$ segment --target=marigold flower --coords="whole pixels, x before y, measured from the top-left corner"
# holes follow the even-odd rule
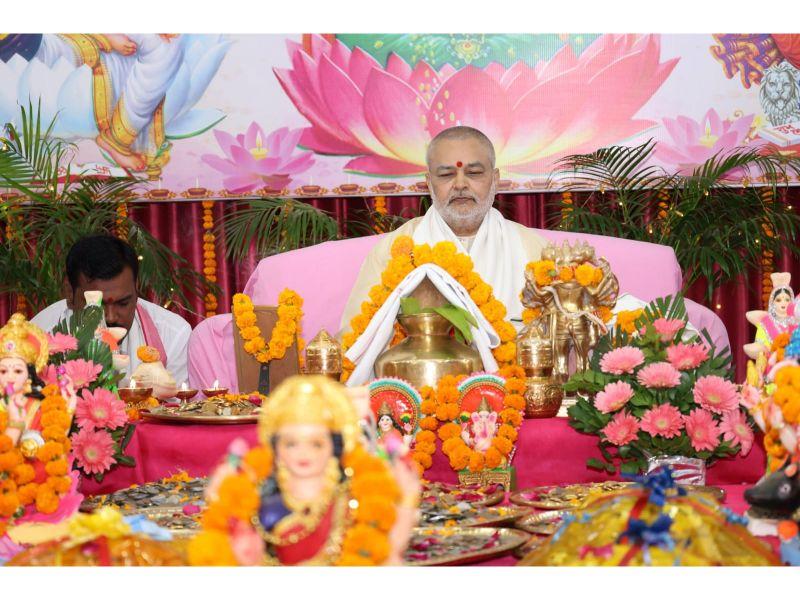
[[[413,252],[413,263],[417,266],[430,263],[433,261],[433,253],[429,244],[414,245]]]
[[[50,487],[46,485],[40,485],[37,490],[36,499],[36,509],[40,512],[47,514],[52,514],[58,509],[59,501],[58,497]]]
[[[13,469],[13,479],[18,486],[21,486],[33,481],[35,474],[33,467],[26,463],[24,463],[17,466]]]
[[[438,434],[439,438],[443,441],[456,437],[460,436],[461,432],[461,427],[454,423],[444,423],[439,429]]]
[[[488,301],[490,297],[492,292],[491,287],[487,284],[481,281],[470,291],[470,296],[472,299],[479,307],[484,304]]]
[[[20,453],[15,449],[10,451],[0,454],[0,471],[11,471],[23,462],[23,459]]]
[[[616,314],[616,326],[627,334],[632,334],[636,332],[635,321],[640,318],[643,313],[643,309],[638,309],[631,311],[621,311]]]
[[[394,504],[386,498],[378,495],[371,495],[360,500],[355,515],[355,522],[371,526],[381,531],[388,532],[394,524],[396,517],[396,513]]]
[[[273,460],[272,452],[269,449],[262,446],[257,446],[249,451],[244,457],[243,462],[251,468],[252,468],[255,474],[258,479],[263,479],[267,478],[272,470]]]
[[[595,267],[589,263],[585,263],[578,266],[575,270],[575,278],[581,286],[586,287],[592,284],[595,278],[595,273],[596,267]]]
[[[497,468],[501,464],[503,457],[494,447],[490,447],[486,452],[485,459],[485,464],[486,468],[491,469]]]
[[[438,425],[438,419],[434,416],[429,416],[420,420],[420,427],[421,429],[433,431],[437,429]]]
[[[236,474],[226,477],[221,484],[219,490],[219,502],[226,507],[232,516],[244,521],[248,521],[255,513],[259,504],[259,498],[255,486],[251,480],[245,475]]]
[[[473,472],[477,472],[483,470],[485,464],[485,460],[484,455],[478,452],[472,452],[469,461],[468,466],[469,470]]]
[[[17,493],[20,505],[26,506],[35,501],[36,495],[38,490],[39,484],[34,482],[29,483],[19,487]]]
[[[422,452],[414,452],[412,456],[413,460],[421,466],[424,471],[431,467],[432,463],[432,458],[430,454]]]
[[[505,397],[504,402],[504,407],[521,411],[525,410],[525,400],[521,395],[517,394],[510,394]]]
[[[347,554],[351,554],[361,556],[370,560],[372,564],[378,565],[383,563],[389,555],[390,548],[387,536],[383,535],[378,535],[374,529],[366,525],[357,523],[350,528],[347,533],[343,542],[342,551]]]
[[[515,428],[506,424],[502,424],[498,429],[497,435],[505,438],[512,442],[516,441],[518,434]]]
[[[218,531],[206,530],[201,532],[190,540],[187,551],[190,564],[198,566],[236,566],[237,562],[232,550],[229,537],[227,534]]]
[[[405,255],[410,255],[414,249],[413,239],[409,236],[398,236],[392,244],[390,252],[391,256],[394,257]]]
[[[513,447],[513,443],[509,439],[504,437],[496,436],[492,441],[492,446],[494,447],[504,456],[508,455]]]

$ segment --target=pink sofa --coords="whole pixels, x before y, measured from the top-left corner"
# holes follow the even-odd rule
[[[333,335],[338,331],[343,310],[364,258],[380,237],[370,236],[326,243],[265,258],[259,262],[244,290],[256,305],[275,305],[279,292],[288,287],[299,293],[304,299],[304,317],[302,324],[304,337],[307,341],[323,328]],[[536,230],[546,239],[559,243],[563,240],[583,239],[596,248],[598,254],[608,259],[620,282],[620,290],[647,301],[674,293],[680,289],[682,277],[673,249],[665,246],[610,237],[545,230]],[[188,347],[189,382],[196,389],[208,388],[215,380],[234,391],[238,390],[233,347],[232,319],[230,314],[220,314],[202,322],[193,330]],[[724,325],[717,315],[705,307],[687,300],[690,321],[699,329],[707,328],[718,348],[730,346]]]

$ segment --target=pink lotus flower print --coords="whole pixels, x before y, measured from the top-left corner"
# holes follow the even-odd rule
[[[224,174],[223,184],[229,192],[242,193],[263,187],[279,190],[283,189],[292,181],[292,177],[309,169],[314,163],[313,153],[309,152],[294,152],[304,130],[299,129],[291,130],[285,127],[265,135],[262,127],[253,121],[244,134],[239,134],[235,137],[226,132],[214,129],[214,134],[225,155],[224,158],[206,153],[201,157],[204,162],[216,170]]]
[[[752,114],[732,120],[723,120],[714,109],[710,109],[699,122],[685,116],[679,116],[675,119],[663,118],[664,127],[671,140],[659,142],[656,146],[654,156],[658,162],[672,171],[685,175],[689,175],[697,167],[716,154],[745,144],[753,121]],[[742,173],[732,171],[727,174],[729,178]]]
[[[520,61],[508,68],[494,62],[481,69],[471,65],[458,70],[447,64],[437,70],[422,60],[411,66],[394,53],[389,55],[385,68],[360,48],[348,49],[339,39],[331,43],[319,36],[313,36],[310,55],[297,42],[287,41],[292,67],[273,71],[296,108],[312,125],[303,132],[300,144],[321,154],[358,155],[344,166],[349,170],[375,175],[404,176],[425,172],[425,148],[432,137],[447,127],[460,124],[473,126],[484,132],[494,143],[499,169],[533,174],[546,171],[563,154],[588,151],[632,137],[655,125],[652,121],[633,118],[670,75],[678,59],[660,62],[660,39],[658,35],[602,35],[577,57],[568,43],[551,58],[532,67]]]

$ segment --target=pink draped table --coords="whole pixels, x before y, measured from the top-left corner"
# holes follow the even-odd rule
[[[143,421],[138,423],[127,451],[136,461],[136,467],[118,467],[100,483],[87,479],[81,481],[81,491],[87,495],[105,494],[134,485],[158,480],[182,470],[195,477],[208,475],[215,467],[232,441],[241,436],[251,445],[257,442],[256,425],[176,425]],[[596,437],[574,431],[563,417],[522,421],[516,454],[513,460],[519,489],[535,486],[600,481],[612,478],[606,473],[586,468],[586,458],[599,456]],[[708,468],[707,484],[721,486],[726,492],[725,505],[740,514],[748,508],[743,498],[744,491],[764,473],[765,453],[758,437],[748,455],[719,461]],[[437,451],[431,468],[426,473],[426,479],[455,483],[458,477],[449,466],[446,457]],[[498,566],[512,565],[518,562],[511,555],[481,564]],[[777,549],[777,539],[768,540]]]

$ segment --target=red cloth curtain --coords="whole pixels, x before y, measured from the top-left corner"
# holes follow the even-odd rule
[[[132,217],[175,252],[185,258],[198,270],[203,269],[202,206],[200,202],[181,200],[172,202],[163,202],[132,205],[129,210]],[[728,330],[739,377],[743,377],[746,360],[740,349],[742,345],[754,339],[754,329],[744,318],[745,311],[762,307],[762,275],[759,270],[728,284],[717,290],[711,303],[704,301],[704,284],[698,282],[689,292],[689,297],[708,306],[722,318]],[[500,195],[498,208],[509,218],[531,227],[544,228],[552,224],[547,204],[557,198],[553,192]],[[226,257],[226,248],[221,235],[217,238],[218,285],[221,289],[218,312],[227,312],[233,294],[242,289],[258,261],[253,251],[247,259],[236,265]],[[359,212],[372,207],[374,200],[361,198],[309,199],[310,204],[331,214],[340,225],[340,235],[350,236],[356,233],[347,231],[347,224],[359,218]],[[390,214],[412,216],[418,212],[420,196],[386,197],[387,210]],[[785,253],[774,258],[774,271],[792,272],[795,288],[800,287],[800,262]],[[204,317],[203,298],[192,298],[189,306],[174,306],[175,310],[194,326]],[[0,323],[5,322],[16,306],[16,297],[0,296]],[[216,202],[213,209],[214,218],[217,223],[224,211],[236,210],[237,202]],[[786,201],[800,209],[800,188],[791,188],[786,194]]]

